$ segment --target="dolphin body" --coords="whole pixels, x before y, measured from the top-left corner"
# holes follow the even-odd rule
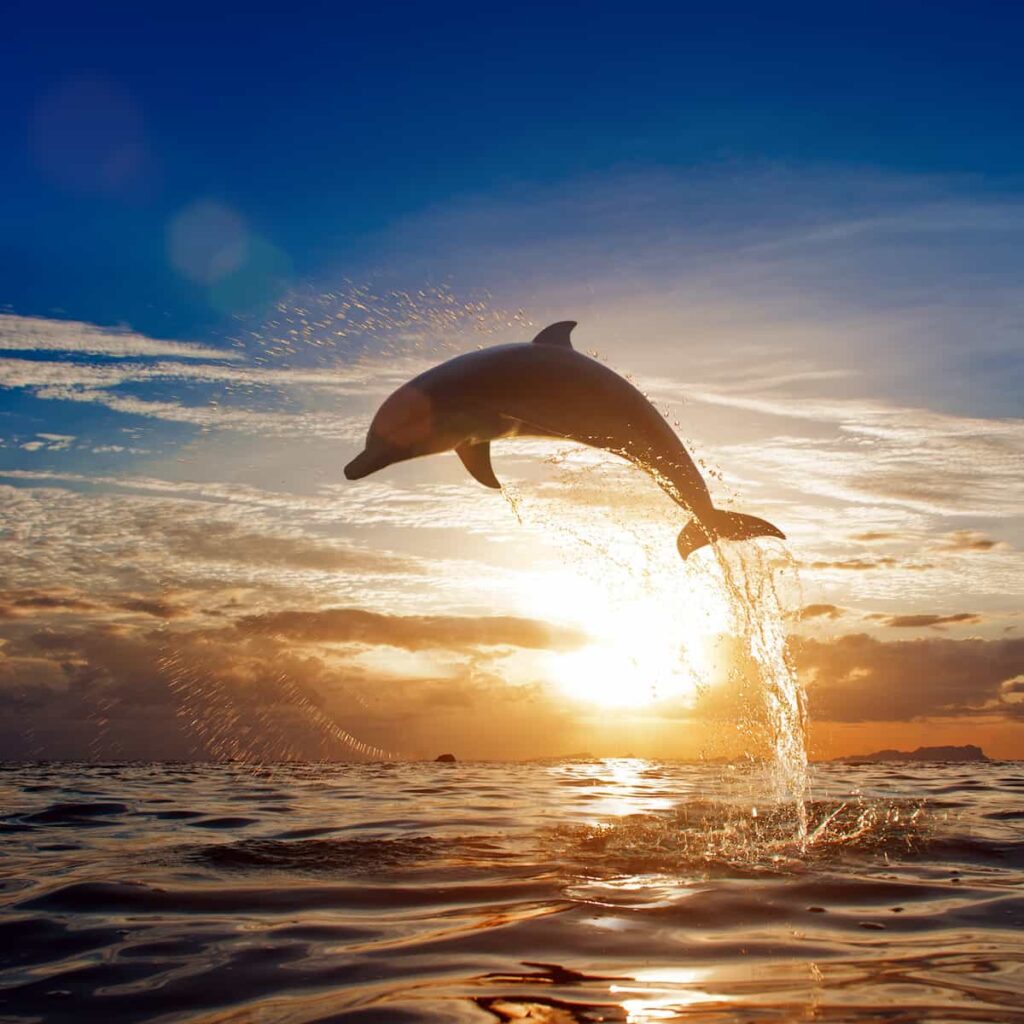
[[[501,488],[491,465],[490,442],[495,439],[522,436],[568,440],[617,453],[647,472],[670,497],[693,517],[678,536],[677,545],[683,559],[699,548],[718,539],[742,540],[763,536],[785,538],[780,529],[757,517],[716,509],[701,474],[671,426],[638,389],[604,365],[573,349],[569,338],[576,322],[564,321],[547,326],[529,344],[507,344],[458,356],[417,376],[385,399],[370,425],[365,448],[344,470],[347,479],[358,480],[394,463],[454,449],[471,475],[486,487]]]

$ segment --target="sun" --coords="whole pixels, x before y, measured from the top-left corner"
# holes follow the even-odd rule
[[[534,611],[547,619],[571,623],[589,639],[580,649],[550,653],[543,662],[548,681],[573,700],[605,708],[642,708],[662,701],[695,698],[698,686],[709,679],[712,669],[714,639],[728,628],[729,607],[706,571],[700,572],[673,560],[660,573],[638,573],[628,560],[618,558],[596,565],[592,557],[584,565],[569,563],[542,574],[531,583]]]
[[[664,662],[652,670],[643,668],[643,659],[636,657],[624,645],[590,644],[584,648],[552,657],[549,664],[550,677],[563,693],[576,700],[609,708],[644,707],[663,697],[692,691],[694,686],[689,678],[673,679],[678,674]]]
[[[538,666],[547,682],[567,699],[603,709],[640,709],[666,701],[696,699],[698,688],[721,677],[718,639],[735,628],[735,609],[722,579],[721,565],[708,547],[683,562],[675,551],[680,515],[653,481],[610,453],[574,446],[556,451],[547,461],[555,467],[555,484],[516,493],[512,501],[521,525],[537,536],[536,561],[511,577],[515,602],[524,616],[571,627],[588,639],[580,648],[544,653]]]

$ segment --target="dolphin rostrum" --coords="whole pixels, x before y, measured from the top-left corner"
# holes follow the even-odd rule
[[[617,453],[648,473],[693,518],[678,536],[678,550],[684,559],[697,549],[718,539],[741,540],[764,536],[785,538],[780,529],[757,517],[716,509],[700,472],[670,425],[639,390],[601,363],[573,349],[570,339],[574,321],[562,321],[546,327],[528,344],[506,344],[458,356],[417,376],[386,399],[370,424],[365,449],[344,468],[348,480],[363,478],[391,464],[454,449],[471,475],[487,487],[500,488],[489,458],[491,440],[520,436],[564,439]]]

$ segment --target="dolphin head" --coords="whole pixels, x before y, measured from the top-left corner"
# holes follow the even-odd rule
[[[358,480],[395,463],[425,455],[448,450],[458,443],[443,426],[430,397],[424,390],[407,383],[393,393],[382,405],[371,422],[364,450],[345,466],[344,473],[347,479]]]

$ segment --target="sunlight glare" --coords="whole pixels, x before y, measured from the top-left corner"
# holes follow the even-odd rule
[[[729,627],[730,611],[725,597],[706,572],[673,560],[655,572],[641,562],[646,552],[638,539],[627,535],[616,540],[620,548],[632,544],[638,551],[616,552],[620,557],[596,561],[589,550],[584,559],[532,577],[530,585],[535,614],[573,623],[592,640],[577,650],[550,653],[544,665],[549,678],[567,697],[606,708],[643,708],[665,700],[694,698],[699,684],[708,682],[713,668],[712,641]]]

